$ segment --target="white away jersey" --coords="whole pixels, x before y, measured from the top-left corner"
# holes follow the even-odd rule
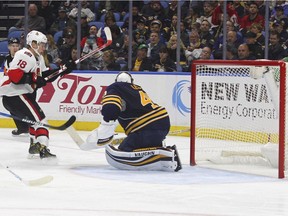
[[[24,48],[18,51],[17,51],[10,65],[8,72],[13,69],[17,69],[18,68],[22,70],[26,73],[35,73],[39,76],[41,76],[41,72],[47,70],[43,56],[38,57],[38,61],[36,58],[30,50],[26,48]],[[12,80],[9,80],[9,76],[5,76],[1,79],[0,84],[0,96],[14,96],[28,93],[32,93],[34,90],[33,86],[29,84],[15,84],[10,81]]]

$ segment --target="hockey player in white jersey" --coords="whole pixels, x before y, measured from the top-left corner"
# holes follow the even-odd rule
[[[46,122],[46,117],[36,100],[36,90],[46,85],[45,77],[46,77],[56,71],[54,70],[49,70],[45,65],[44,59],[42,55],[45,50],[47,39],[43,33],[33,30],[27,34],[26,40],[27,48],[24,48],[16,53],[10,65],[7,75],[2,78],[0,85],[0,96],[3,96],[3,106],[17,117],[30,119],[36,121]],[[52,154],[48,148],[49,142],[49,132],[47,127],[35,125],[30,125],[29,129],[30,141],[29,154],[34,155],[39,155],[41,159],[48,158],[56,158],[56,155]],[[75,67],[75,62],[70,62],[66,64],[66,68],[65,74],[70,73]],[[56,78],[52,80],[48,80],[48,82],[54,81]]]

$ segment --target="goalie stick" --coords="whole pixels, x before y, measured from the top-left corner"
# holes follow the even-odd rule
[[[64,130],[71,126],[76,120],[76,117],[73,115],[63,124],[59,126],[55,126],[43,123],[39,121],[36,121],[25,118],[21,118],[17,116],[11,115],[6,113],[0,112],[0,115],[11,118],[24,122],[30,124],[34,125],[43,126],[54,129],[59,130]]]
[[[11,174],[23,183],[24,185],[29,186],[40,186],[48,183],[52,181],[53,180],[53,176],[47,175],[49,176],[45,176],[41,178],[30,180],[25,180],[22,178],[8,167],[9,166],[5,166],[1,164],[2,168],[3,167]]]
[[[92,56],[98,52],[102,50],[110,45],[111,45],[112,41],[112,37],[111,32],[109,27],[105,27],[104,30],[107,40],[107,42],[105,44],[98,48],[85,55],[81,57],[75,61],[75,64],[77,64],[88,58]],[[47,81],[60,74],[64,71],[66,70],[65,66],[64,68],[57,71],[56,71],[50,75],[45,78],[46,82]]]
[[[85,142],[80,136],[78,132],[76,131],[74,127],[68,127],[66,130],[67,132],[75,143],[80,147],[80,145],[84,144]],[[110,145],[118,145],[127,137],[118,137],[120,138],[116,138],[111,141]],[[169,135],[174,135],[179,133],[188,132],[190,131],[190,128],[187,129],[179,130],[169,132],[168,136]],[[100,144],[96,144],[100,147],[105,145],[107,144],[102,145]]]

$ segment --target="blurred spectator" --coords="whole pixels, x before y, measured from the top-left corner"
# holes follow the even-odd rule
[[[56,32],[61,31],[62,31],[67,27],[71,27],[76,29],[76,25],[75,21],[67,16],[67,12],[64,6],[60,6],[58,9],[58,16],[51,26],[50,31],[50,32],[53,36]]]
[[[159,20],[153,20],[150,24],[149,32],[149,36],[152,32],[155,32],[159,34],[160,39],[161,43],[165,43],[167,41],[166,38],[167,38],[166,33],[163,29],[162,22]]]
[[[123,33],[117,25],[114,25],[110,27],[111,32],[112,36],[112,44],[107,48],[113,50],[113,52],[117,53],[122,47],[124,43],[124,35]]]
[[[63,30],[63,38],[60,38],[58,41],[58,45],[60,53],[60,58],[62,61],[63,62],[68,62],[69,57],[71,54],[71,50],[73,46],[76,46],[76,33],[74,29],[70,27],[68,27]]]
[[[282,6],[275,6],[274,11],[275,9],[275,14],[270,17],[270,22],[274,23],[277,22],[281,22],[283,19],[285,23],[285,20],[287,20],[287,17],[288,16],[284,15],[284,10]]]
[[[148,46],[146,44],[142,44],[138,47],[137,52],[137,56],[132,61],[132,71],[153,71],[152,63],[150,59],[147,56]],[[124,68],[124,70],[128,70],[128,68]]]
[[[139,7],[137,5],[133,4],[132,11],[132,29],[134,32],[137,28],[137,25],[139,20],[143,20],[140,22],[143,22],[145,25],[146,20],[147,19],[143,17],[142,14],[139,13]],[[124,20],[124,24],[122,26],[122,30],[125,31],[129,28],[129,22],[130,16],[129,16]],[[145,22],[142,21],[145,20]]]
[[[275,8],[275,7],[280,6],[283,8],[284,14],[284,15],[288,17],[288,2],[287,4],[286,0],[276,0],[275,2],[275,6],[272,12],[272,16],[273,15],[276,13]]]
[[[189,65],[191,61],[195,59],[198,59],[200,55],[202,50],[200,41],[200,37],[197,31],[193,30],[192,30],[189,36],[189,45],[185,51],[185,56],[188,63]]]
[[[35,30],[45,33],[46,29],[46,23],[44,18],[40,16],[38,16],[38,9],[36,5],[37,4],[29,4],[28,11],[28,32],[32,31],[30,30]],[[22,17],[15,25],[9,29],[9,33],[15,31],[20,30],[24,30],[25,25],[25,21],[26,17]]]
[[[108,12],[106,13],[105,20],[105,26],[100,28],[99,29],[97,35],[99,37],[104,38],[102,39],[106,40],[106,36],[104,30],[105,27],[109,27],[111,30],[111,27],[114,26],[112,29],[116,29],[116,27],[119,28],[119,29],[122,34],[122,29],[118,26],[117,26],[115,17],[113,13],[113,12],[108,11],[110,12]]]
[[[151,0],[148,4],[144,5],[144,6],[141,11],[141,12],[145,18],[146,18],[148,23],[147,22],[148,27],[152,21],[155,20],[160,20],[162,24],[161,25],[164,23],[165,26],[166,15],[165,11],[160,2],[161,1]]]
[[[196,7],[193,7],[189,8],[187,15],[184,19],[184,23],[185,27],[188,31],[191,31],[192,25],[194,23],[196,23],[196,21],[199,16],[200,12],[200,8]]]
[[[264,0],[255,0],[255,4],[256,3],[258,7],[258,11],[261,16],[265,17],[266,12],[265,3],[264,5]],[[269,9],[269,16],[268,14],[269,18],[271,13],[270,12],[270,7]]]
[[[119,50],[117,54],[117,58],[116,62],[117,62],[123,65],[123,64],[127,64],[128,60],[128,56],[129,44],[130,43],[129,39],[129,35],[125,34],[124,35],[124,43],[123,45]],[[137,51],[137,47],[141,44],[138,45],[132,38],[132,56],[135,56]]]
[[[204,60],[210,60],[212,58],[211,54],[212,56],[212,51],[210,47],[203,47],[203,48],[199,57],[199,59]]]
[[[228,32],[227,33],[227,45],[229,45],[233,46],[237,49],[239,46],[239,45],[243,43],[242,37],[241,39],[237,38],[237,32],[233,30]],[[213,49],[213,55],[215,59],[222,59],[223,57],[223,36],[221,36],[215,43]]]
[[[57,64],[55,65],[60,66],[62,62],[63,61],[59,58],[60,56],[59,50],[55,43],[53,36],[51,34],[48,34],[46,35],[47,39],[47,43],[46,47],[47,55],[49,62],[50,63]]]
[[[176,66],[175,62],[171,59],[169,55],[168,50],[165,46],[162,46],[159,51],[159,56],[160,56],[159,60],[156,61],[154,65],[154,71],[163,72],[172,72],[176,71]]]
[[[242,1],[235,0],[231,2],[232,5],[235,11],[236,11],[239,18],[240,20],[245,14],[246,16],[245,12],[245,9],[244,8],[241,4],[240,2]]]
[[[87,20],[87,16],[83,13],[81,13],[81,22],[80,20],[81,24],[81,39],[88,36],[89,34],[90,26],[88,24]]]
[[[255,33],[251,32],[247,32],[245,36],[246,40],[246,44],[248,45],[251,55],[255,56],[256,59],[263,59],[264,57],[264,50],[262,48],[261,44],[258,43],[256,37],[258,36]]]
[[[212,24],[212,16],[214,9],[213,3],[209,1],[205,1],[203,7],[203,15],[198,18],[197,18],[196,22],[200,24],[201,26],[201,23],[205,20],[209,22],[211,28]]]
[[[166,44],[162,43],[161,43],[159,35],[159,33],[155,32],[151,32],[150,35],[150,43],[148,43],[148,48],[149,46],[147,56],[153,61],[151,62],[157,61],[159,58],[159,51],[162,46]]]
[[[227,45],[226,55],[226,59],[229,60],[236,60],[238,58],[237,53],[237,48],[233,45]]]
[[[90,22],[95,20],[95,15],[88,6],[88,4],[86,0],[82,0],[81,3],[82,8],[81,9],[81,17],[82,19],[82,15],[83,13],[83,18],[86,14],[86,18],[87,22]],[[71,17],[75,20],[77,20],[78,12],[78,7],[76,4],[76,8],[75,6],[71,11],[70,10],[69,17]]]
[[[287,56],[287,48],[284,44],[280,43],[280,34],[276,31],[272,31],[270,32],[269,41],[270,43],[268,49],[268,59],[271,60],[278,60],[282,59]]]
[[[99,1],[99,5],[97,9],[97,20],[99,20],[102,15],[108,12],[113,12],[118,13],[122,16],[123,16],[128,12],[129,6],[128,1],[122,1],[118,0],[118,1],[113,0],[108,0],[102,1],[103,0]],[[139,5],[139,3],[133,1],[133,5],[135,5],[135,4]]]
[[[256,23],[254,23],[250,26],[249,31],[250,31],[256,34],[256,39],[259,44],[261,44],[262,48],[264,48],[265,44],[265,38],[263,34],[262,33],[262,29],[263,29],[261,25],[262,24]]]
[[[171,36],[170,39],[167,44],[168,54],[169,52],[169,57],[175,62],[177,62],[177,47],[180,46],[180,61],[186,61],[185,52],[186,48],[181,39],[179,40],[181,41],[177,41],[177,35],[175,34]]]
[[[233,6],[231,2],[227,2],[226,7],[226,9],[224,9],[224,1],[219,1],[219,3],[217,7],[214,10],[212,14],[212,25],[216,26],[223,25],[223,11],[226,11],[227,13],[227,20],[229,20],[233,22],[234,26],[238,27],[238,19],[239,21],[238,15]]]
[[[210,34],[209,30],[211,27],[210,23],[207,20],[203,20],[200,26],[200,39],[201,47],[209,46],[212,50],[212,48],[215,42],[213,37],[212,34]]]
[[[82,52],[81,56],[85,55],[100,47],[104,44],[104,40],[100,37],[97,36],[97,27],[94,25],[93,24],[90,28],[89,32],[89,36],[83,38],[81,41],[80,45],[82,49]],[[92,70],[100,70],[100,67],[101,69],[103,65],[102,58],[102,54],[104,54],[100,51],[93,56],[84,60],[81,64],[81,69]]]
[[[264,29],[265,23],[264,17],[259,14],[258,11],[258,5],[254,2],[250,2],[249,7],[249,14],[244,16],[241,20],[240,25],[241,31],[244,35],[247,32],[252,24],[253,23],[259,23]]]
[[[49,1],[50,0],[41,0],[38,6],[38,15],[44,18],[45,19],[46,27],[45,32],[49,32],[49,30],[52,24],[56,18],[56,14],[54,12],[53,8],[50,6]]]
[[[137,27],[133,32],[133,38],[136,43],[138,46],[143,43],[146,43],[147,39],[148,41],[149,35],[148,31],[145,25],[146,20],[145,19],[143,16],[142,18],[138,19],[137,22]]]
[[[101,70],[106,71],[120,71],[121,69],[120,64],[115,62],[115,57],[112,50],[107,50],[103,52],[103,56],[102,57],[103,61],[103,65],[101,69]]]
[[[169,2],[169,6],[164,10],[166,10],[167,18],[171,23],[172,17],[176,15],[177,16],[178,1],[176,0],[172,0]],[[187,5],[187,2],[184,2],[181,7],[181,20],[182,20],[187,16],[188,12],[189,5]]]
[[[248,45],[244,43],[245,44],[241,44],[238,48],[238,52],[237,50],[238,56],[238,60],[254,60],[256,59],[255,56],[251,55],[250,52]]]
[[[277,21],[272,24],[272,31],[277,31],[279,33],[280,39],[280,43],[285,43],[288,38],[288,32],[286,30],[284,21],[283,20],[281,21]]]

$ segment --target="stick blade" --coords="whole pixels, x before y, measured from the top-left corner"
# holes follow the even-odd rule
[[[57,127],[52,127],[52,128],[60,130],[64,130],[71,126],[76,120],[76,116],[73,115],[68,119],[69,120],[62,125]]]
[[[47,176],[37,179],[33,180],[22,180],[23,183],[28,186],[39,186],[49,183],[53,180],[53,176],[49,176],[51,175]]]

